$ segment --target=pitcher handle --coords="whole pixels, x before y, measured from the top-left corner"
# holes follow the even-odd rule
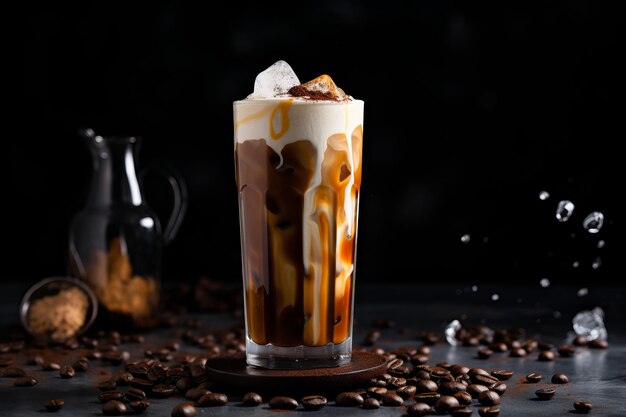
[[[154,164],[148,166],[141,171],[142,177],[149,171],[155,171],[164,177],[167,181],[172,191],[173,201],[172,209],[167,223],[162,233],[164,246],[168,244],[176,237],[187,210],[187,191],[186,184],[179,172],[171,167],[160,164]]]

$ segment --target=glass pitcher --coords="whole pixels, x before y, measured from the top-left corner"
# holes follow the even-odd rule
[[[170,172],[166,174],[172,190],[173,208],[168,222],[163,230],[156,214],[146,203],[142,189],[141,177],[136,170],[136,154],[140,138],[129,136],[99,136],[91,129],[84,129],[79,132],[87,143],[92,155],[94,172],[87,202],[83,209],[75,216],[70,227],[69,246],[70,267],[73,275],[86,281],[95,292],[99,303],[98,323],[102,326],[114,323],[117,328],[143,328],[154,327],[159,300],[162,247],[175,237],[186,211],[186,195],[184,185],[180,178]]]

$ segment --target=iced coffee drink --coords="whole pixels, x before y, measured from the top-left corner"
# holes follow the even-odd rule
[[[346,95],[326,74],[302,85],[286,62],[280,61],[257,76],[254,92],[248,98],[234,102],[234,132],[236,173],[239,201],[248,364],[269,368],[299,368],[337,366],[350,362],[359,193],[361,180],[363,116],[364,102]]]

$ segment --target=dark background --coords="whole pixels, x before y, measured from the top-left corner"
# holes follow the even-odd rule
[[[4,201],[8,214],[9,262],[24,270],[28,282],[66,272],[67,231],[72,217],[84,204],[91,173],[90,155],[75,130],[87,125],[100,132],[142,135],[139,165],[157,161],[171,164],[185,179],[189,193],[189,209],[177,239],[165,249],[163,278],[169,282],[193,280],[202,276],[233,282],[240,279],[239,235],[232,139],[232,102],[251,93],[256,74],[281,58],[289,62],[303,82],[327,72],[348,93],[366,102],[364,162],[358,250],[358,280],[458,281],[469,285],[486,281],[537,284],[541,278],[589,285],[624,276],[622,219],[623,172],[624,104],[619,88],[623,74],[623,12],[597,2],[573,1],[485,5],[451,1],[377,2],[366,6],[357,1],[322,0],[306,4],[299,2],[224,2],[217,11],[175,1],[152,2],[142,8],[103,2],[23,10],[11,18],[18,26],[8,41],[17,46],[17,98],[9,103],[20,130],[4,140],[7,153]],[[605,225],[599,234],[591,235],[582,229],[582,219],[594,209],[605,213]],[[577,207],[567,224],[554,219],[559,199],[570,199]],[[148,194],[148,201],[164,214],[168,195]],[[540,202],[538,193],[549,190],[551,198]],[[590,266],[596,257],[602,258],[600,269]],[[467,232],[472,240],[466,245],[459,239]],[[607,242],[603,249],[595,247],[599,238]]]

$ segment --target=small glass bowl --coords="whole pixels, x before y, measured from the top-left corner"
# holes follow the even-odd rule
[[[62,342],[79,336],[89,329],[96,318],[98,310],[98,304],[97,299],[94,293],[88,285],[82,281],[75,278],[62,276],[55,276],[43,279],[31,287],[25,294],[22,299],[20,306],[20,318],[24,328],[36,339],[55,342]],[[72,289],[73,288],[80,290],[86,297],[88,305],[87,306],[84,319],[82,326],[64,340],[58,338],[54,338],[51,333],[37,333],[31,327],[29,321],[29,316],[30,310],[35,303],[45,297],[53,297],[59,295],[60,292]]]

